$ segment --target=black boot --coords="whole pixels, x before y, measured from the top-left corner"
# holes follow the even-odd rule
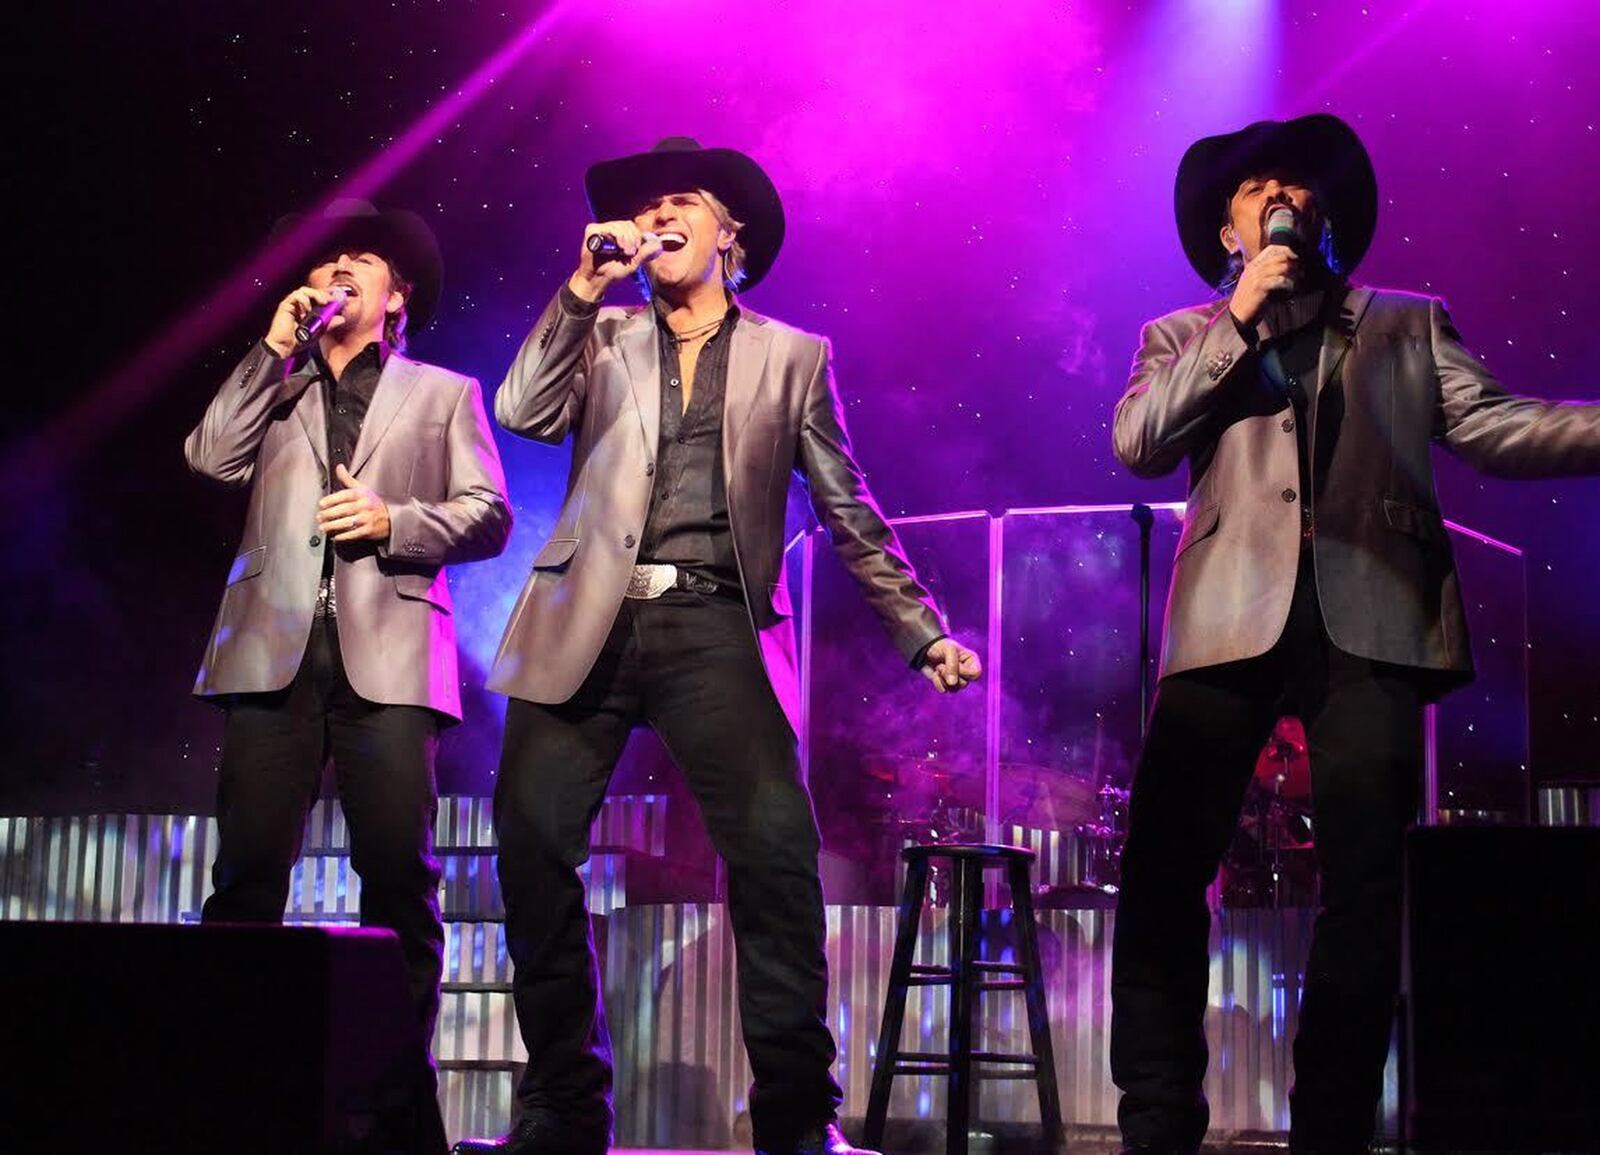
[[[880,1155],[880,1153],[851,1145],[836,1122],[830,1122],[807,1129],[780,1142],[761,1141],[756,1144],[755,1155]]]
[[[453,1155],[475,1155],[479,1153],[499,1153],[503,1155],[606,1155],[609,1145],[609,1133],[604,1129],[575,1126],[543,1113],[525,1115],[505,1137],[497,1139],[463,1139],[452,1148]]]

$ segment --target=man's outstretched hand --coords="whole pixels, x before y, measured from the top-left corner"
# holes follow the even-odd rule
[[[962,646],[953,639],[945,637],[931,645],[925,654],[921,670],[940,693],[956,693],[982,676],[982,663],[975,652]]]

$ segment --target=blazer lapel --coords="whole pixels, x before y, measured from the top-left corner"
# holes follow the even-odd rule
[[[765,369],[772,342],[772,331],[756,316],[745,312],[740,318],[732,335],[723,416],[723,457],[725,478],[731,479],[735,476],[732,466],[739,436],[753,414],[765,377]]]
[[[617,342],[636,407],[648,461],[653,461],[657,458],[660,418],[661,369],[654,310],[647,306],[626,322],[619,333]]]
[[[351,473],[358,475],[404,403],[420,379],[422,365],[396,354],[390,354],[375,388],[373,397],[363,421],[352,457]]]
[[[327,432],[325,398],[325,387],[320,381],[312,380],[304,389],[294,409],[308,437],[319,465],[323,470],[327,470]],[[315,377],[314,364],[308,359],[307,365],[292,376]]]
[[[1346,293],[1339,316],[1325,328],[1323,341],[1319,357],[1315,392],[1319,394],[1337,370],[1352,342],[1355,331],[1373,297],[1373,290],[1365,287],[1352,287]]]

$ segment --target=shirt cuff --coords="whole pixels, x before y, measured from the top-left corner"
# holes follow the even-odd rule
[[[1255,327],[1246,325],[1238,320],[1229,309],[1227,314],[1235,329],[1249,348],[1255,349],[1258,343],[1259,335]]]

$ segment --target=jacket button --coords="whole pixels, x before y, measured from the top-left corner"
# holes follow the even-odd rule
[[[637,542],[633,534],[627,534],[623,540],[624,547],[630,549],[634,547]]]
[[[318,535],[312,535],[309,540],[309,545],[313,548],[320,546],[322,541],[321,537]]]
[[[1284,432],[1292,432],[1296,426],[1293,418],[1285,418],[1280,425]]]
[[[654,476],[656,469],[655,462],[651,462],[646,465],[645,472],[647,476]]]
[[[1285,488],[1282,492],[1281,496],[1284,502],[1288,503],[1292,503],[1296,500],[1297,494],[1292,488]]]

